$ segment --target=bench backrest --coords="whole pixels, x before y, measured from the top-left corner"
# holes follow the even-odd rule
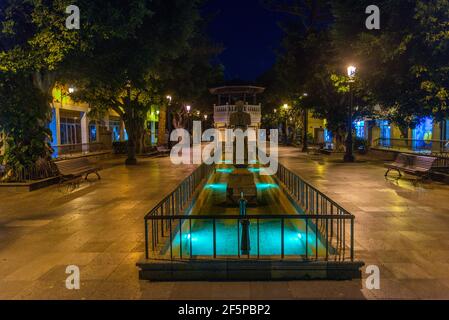
[[[401,154],[403,153],[399,154],[398,155],[395,161],[396,164],[404,165],[408,165],[410,163],[410,159],[409,161],[410,156],[406,154]]]
[[[434,163],[437,159],[437,158],[432,157],[420,156],[416,156],[414,157],[413,166],[416,167],[417,167],[425,169],[431,169]]]
[[[86,168],[91,167],[91,165],[86,157],[82,157],[80,158],[79,158],[67,160],[55,162],[57,168],[60,173],[64,175],[66,174],[70,174],[75,171],[77,171],[82,168]]]

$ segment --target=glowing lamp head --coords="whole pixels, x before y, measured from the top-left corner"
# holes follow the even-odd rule
[[[68,90],[69,93],[71,94],[75,92],[75,88],[73,87],[69,87]]]
[[[348,77],[353,78],[355,77],[357,69],[356,67],[351,65],[351,66],[348,67],[347,70]]]
[[[288,104],[284,104],[283,107],[283,109],[288,110],[286,109],[290,109],[289,108]]]
[[[187,112],[190,112],[191,108],[190,104],[189,106],[188,104],[186,107]]]

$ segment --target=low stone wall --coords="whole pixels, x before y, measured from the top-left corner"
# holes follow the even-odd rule
[[[59,182],[60,178],[57,176],[55,177],[47,178],[45,179],[27,182],[5,183],[0,183],[0,190],[11,192],[29,192],[44,188],[55,184]]]
[[[361,278],[361,269],[365,263],[361,261],[349,262],[307,262],[303,261],[287,260],[278,261],[274,260],[200,260],[178,261],[150,260],[146,260],[136,264],[140,269],[139,274],[140,280],[165,281],[256,281],[279,280],[349,280]]]

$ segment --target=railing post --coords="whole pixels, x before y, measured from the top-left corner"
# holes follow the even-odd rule
[[[170,238],[169,236],[170,240],[170,259],[173,260],[173,256],[172,243],[172,225],[171,216],[169,219],[169,226]]]
[[[260,223],[259,218],[257,218],[257,242],[258,240],[257,247],[258,252],[257,254],[259,260],[260,257],[260,225],[259,227]]]
[[[351,261],[354,261],[354,218],[352,215],[351,220],[351,250],[350,248]]]
[[[182,261],[182,243],[183,245],[182,240],[182,219],[179,219],[179,229],[180,245],[180,258]]]
[[[316,260],[318,260],[318,247],[319,249],[318,243],[319,245],[318,238],[318,231],[319,233],[318,226],[318,218],[316,219],[315,230],[315,252]]]
[[[329,253],[329,243],[328,226],[328,220],[327,217],[325,221],[326,237],[326,261],[328,261]]]
[[[240,259],[240,227],[239,229],[240,225],[240,221],[241,220],[237,219],[237,246],[238,256]]]
[[[306,260],[308,260],[308,218],[305,218],[306,222],[306,233],[305,248]]]
[[[282,218],[281,221],[281,258],[284,259],[284,224],[285,226],[284,218]]]
[[[189,217],[189,239],[190,255],[191,260],[192,258],[192,233],[191,220]]]
[[[213,222],[213,254],[215,260],[216,258],[216,220],[214,217]]]
[[[149,259],[149,255],[148,240],[148,220],[145,218],[145,248],[145,255],[146,259]]]

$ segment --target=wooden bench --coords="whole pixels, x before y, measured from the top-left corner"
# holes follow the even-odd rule
[[[413,155],[403,154],[399,154],[395,161],[392,163],[385,164],[385,167],[388,169],[385,175],[386,178],[391,170],[396,170],[399,174],[399,178],[403,177],[402,176],[401,172],[417,176],[421,178],[429,177],[432,168],[437,158],[424,156]]]
[[[56,168],[57,166],[58,171],[62,178],[62,181],[66,181],[81,177],[85,175],[85,181],[90,174],[96,174],[99,180],[101,178],[98,171],[101,169],[97,167],[90,164],[86,157],[79,158],[61,161],[55,162]]]

